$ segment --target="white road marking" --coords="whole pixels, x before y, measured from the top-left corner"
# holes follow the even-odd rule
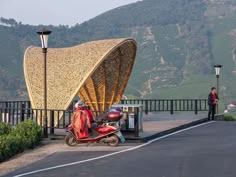
[[[148,142],[131,148],[115,152],[107,154],[107,155],[100,156],[93,158],[88,159],[74,162],[60,165],[46,168],[41,169],[25,173],[20,174],[13,177],[20,177],[45,171],[47,171],[59,168],[70,166],[83,163],[92,161],[108,157],[118,154],[134,150],[148,145],[154,142],[170,136],[180,133],[184,131],[199,127],[207,124],[215,122],[216,121],[212,121],[204,123],[194,126],[184,129],[168,134],[149,141]]]

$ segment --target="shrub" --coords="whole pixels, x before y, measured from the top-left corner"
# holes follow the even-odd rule
[[[13,135],[18,136],[20,137],[22,141],[25,145],[26,148],[32,148],[40,143],[40,142],[42,138],[42,131],[41,127],[36,124],[31,120],[27,120],[17,125],[15,129],[12,132]]]
[[[36,124],[31,120],[27,120],[17,125],[16,128],[8,130],[9,127],[5,128],[4,127],[4,132],[8,132],[1,135],[3,136],[0,136],[0,162],[5,160],[10,157],[18,153],[23,151],[28,148],[32,148],[39,144],[41,142],[42,136],[42,132],[41,127]]]
[[[18,153],[23,151],[24,149],[24,144],[23,146],[22,142],[18,136],[14,136],[14,135],[9,134],[7,135],[1,136],[0,139],[0,162],[3,161],[8,158]]]
[[[0,123],[0,136],[6,134],[10,133],[11,129],[11,126],[7,124],[3,123]]]
[[[225,115],[224,118],[225,121],[235,121],[236,120],[233,116],[229,115]]]
[[[229,113],[225,113],[224,116],[224,120],[227,121],[235,121],[236,119],[236,113],[234,112],[227,112]]]

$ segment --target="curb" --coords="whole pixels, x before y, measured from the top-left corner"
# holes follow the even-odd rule
[[[126,142],[144,143],[145,143],[153,139],[169,134],[180,130],[194,126],[205,122],[208,122],[208,119],[206,118],[202,118],[204,119],[197,120],[180,126],[173,128],[160,132],[157,133],[146,137],[128,137],[126,138]]]

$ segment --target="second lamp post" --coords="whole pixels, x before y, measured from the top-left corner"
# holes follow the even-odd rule
[[[42,45],[42,50],[44,57],[44,77],[43,81],[44,89],[44,112],[43,123],[44,121],[43,126],[43,133],[45,138],[49,137],[48,136],[48,127],[47,110],[47,66],[46,61],[47,55],[47,51],[48,35],[52,32],[48,30],[41,30],[37,31],[37,33],[38,35],[39,33]]]
[[[223,65],[216,64],[218,65],[214,65],[215,70],[216,74],[216,78],[217,86],[216,88],[218,97],[219,97],[219,78],[220,70],[222,66]],[[217,111],[216,111],[218,114],[218,104],[217,107]]]

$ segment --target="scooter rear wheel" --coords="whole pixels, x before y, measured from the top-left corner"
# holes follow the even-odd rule
[[[114,135],[110,137],[111,141],[107,143],[109,144],[107,145],[114,147],[118,146],[119,142],[119,138],[115,135]]]
[[[69,146],[74,146],[78,143],[77,142],[75,138],[71,133],[67,133],[65,137],[65,143]]]

